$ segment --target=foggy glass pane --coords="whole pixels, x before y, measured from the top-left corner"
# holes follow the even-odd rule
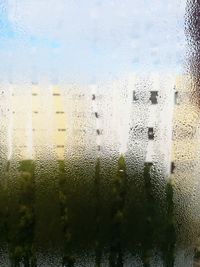
[[[27,267],[45,266],[88,267],[130,267],[189,267],[200,265],[200,100],[200,64],[200,2],[193,0],[108,0],[40,0],[1,0],[0,5],[0,216],[0,266]]]

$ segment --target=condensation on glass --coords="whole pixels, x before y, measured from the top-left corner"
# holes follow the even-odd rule
[[[68,1],[54,0],[32,1],[3,0],[0,5],[0,78],[0,213],[2,220],[0,224],[0,258],[1,266],[103,266],[116,267],[141,266],[192,267],[194,261],[198,264],[200,249],[200,192],[199,172],[200,160],[199,75],[199,27],[200,4],[196,1],[177,0],[157,1],[132,0],[104,1]]]

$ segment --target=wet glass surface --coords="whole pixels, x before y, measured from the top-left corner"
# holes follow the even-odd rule
[[[200,257],[200,174],[199,57],[200,53],[199,43],[200,5],[198,1],[188,0],[151,0],[97,0],[93,1],[65,0],[1,0],[0,5],[0,217],[0,266],[24,267],[45,266],[90,267],[183,267],[198,266]]]

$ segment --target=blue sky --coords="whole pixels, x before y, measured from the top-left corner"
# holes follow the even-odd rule
[[[70,80],[84,79],[91,82],[110,76],[117,76],[125,72],[171,71],[178,72],[182,70],[186,44],[184,33],[185,0],[83,0],[0,0],[0,66],[1,78],[12,76],[12,79],[40,79],[46,77],[51,80],[63,79]]]

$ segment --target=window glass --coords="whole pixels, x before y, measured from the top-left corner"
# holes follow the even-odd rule
[[[199,47],[200,33],[200,2],[193,0],[48,0],[0,0],[0,219],[0,266],[17,266],[120,267],[136,266],[141,267],[191,267],[200,264],[200,146],[200,51]]]

